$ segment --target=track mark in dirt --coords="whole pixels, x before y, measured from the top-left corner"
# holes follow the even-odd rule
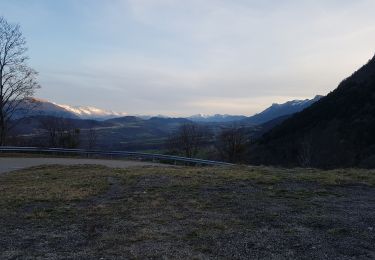
[[[124,188],[121,184],[119,179],[114,177],[108,177],[107,181],[109,182],[110,186],[106,193],[93,197],[87,200],[81,202],[77,204],[78,208],[83,208],[96,206],[104,204],[108,204],[112,202],[123,198],[124,196]]]

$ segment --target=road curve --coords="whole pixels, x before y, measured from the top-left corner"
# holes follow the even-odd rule
[[[115,160],[91,159],[83,159],[61,158],[9,158],[5,157],[0,159],[0,174],[30,167],[42,165],[83,165],[87,164],[92,165],[101,165],[113,168],[126,168],[140,166],[161,166],[162,164],[135,161]]]

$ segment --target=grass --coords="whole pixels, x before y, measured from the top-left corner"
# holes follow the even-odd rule
[[[16,207],[20,205],[26,205],[29,203],[41,202],[60,203],[66,203],[84,199],[95,195],[108,189],[108,184],[106,180],[106,174],[109,170],[103,167],[81,167],[73,166],[69,167],[55,166],[41,167],[31,168],[20,172],[2,177],[0,187],[0,205],[3,207]]]
[[[29,258],[69,258],[78,259],[102,258],[106,259],[127,258],[161,258],[204,259],[208,258],[265,259],[313,259],[348,259],[355,258],[370,259],[375,257],[374,241],[375,211],[375,172],[364,170],[345,170],[323,171],[311,169],[281,169],[261,167],[207,168],[171,167],[144,167],[124,169],[111,169],[100,166],[55,166],[35,167],[0,176],[0,249],[0,259]]]

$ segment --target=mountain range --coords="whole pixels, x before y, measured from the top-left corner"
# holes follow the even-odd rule
[[[17,117],[24,117],[18,123],[13,133],[24,141],[19,145],[43,146],[45,141],[45,132],[51,122],[59,122],[72,129],[81,129],[82,133],[81,135],[83,148],[86,142],[87,134],[90,129],[95,129],[97,137],[97,147],[101,149],[115,150],[119,149],[126,150],[143,151],[152,149],[161,150],[165,145],[166,139],[182,124],[195,122],[202,125],[209,131],[213,133],[219,133],[221,129],[226,128],[234,124],[241,128],[254,138],[258,138],[265,132],[287,119],[291,114],[282,117],[286,112],[291,113],[295,111],[299,111],[310,102],[304,101],[294,101],[279,105],[275,105],[261,113],[256,115],[257,122],[261,122],[272,119],[265,123],[256,125],[251,119],[251,117],[242,116],[220,115],[209,116],[199,115],[186,118],[172,118],[161,116],[154,117],[146,116],[130,116],[128,115],[119,117],[120,113],[116,113],[95,108],[70,107],[39,99],[28,99],[22,104],[23,108]],[[31,106],[33,109],[31,113],[26,113]],[[56,121],[55,117],[62,118]],[[270,109],[276,107],[281,109]]]
[[[89,119],[102,121],[110,119],[125,117],[129,116],[127,113],[105,110],[90,106],[73,106],[56,104],[56,103],[41,99],[29,98],[22,105],[23,109],[20,110],[16,116],[18,118],[32,116],[50,116],[77,119]],[[225,114],[207,115],[200,114],[187,117],[185,118],[191,121],[198,123],[227,123],[236,122],[247,125],[260,125],[272,120],[299,112],[308,107],[312,104],[319,100],[323,96],[317,96],[312,99],[290,101],[283,104],[274,104],[265,110],[253,116],[248,117],[243,115],[229,115]],[[146,120],[154,117],[163,118],[169,118],[163,115],[153,116],[145,116],[137,115],[136,117]],[[31,113],[29,108],[33,108]]]

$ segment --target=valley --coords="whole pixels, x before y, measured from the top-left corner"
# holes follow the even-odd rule
[[[47,134],[46,125],[56,124],[56,120],[64,121],[65,126],[60,126],[69,129],[80,129],[80,143],[78,147],[86,149],[88,148],[89,131],[95,131],[95,147],[90,147],[96,149],[109,150],[146,151],[162,153],[168,152],[166,145],[168,139],[182,124],[198,124],[205,128],[208,133],[212,136],[212,140],[206,140],[206,147],[199,156],[204,159],[213,157],[206,153],[213,145],[213,137],[218,134],[221,130],[233,127],[240,128],[246,135],[248,139],[255,140],[288,117],[304,109],[320,99],[320,95],[312,100],[291,101],[284,104],[274,104],[262,112],[250,117],[242,116],[221,115],[207,116],[200,115],[185,118],[151,117],[127,116],[119,117],[119,113],[110,115],[109,113],[101,112],[98,114],[91,114],[89,118],[87,113],[83,115],[78,111],[43,100],[35,99],[27,101],[32,103],[33,109],[26,114],[20,113],[17,124],[12,134],[13,141],[9,143],[24,146],[48,146],[45,138]],[[31,106],[28,102],[23,106],[26,108]],[[103,111],[103,110],[91,108],[92,111]]]

